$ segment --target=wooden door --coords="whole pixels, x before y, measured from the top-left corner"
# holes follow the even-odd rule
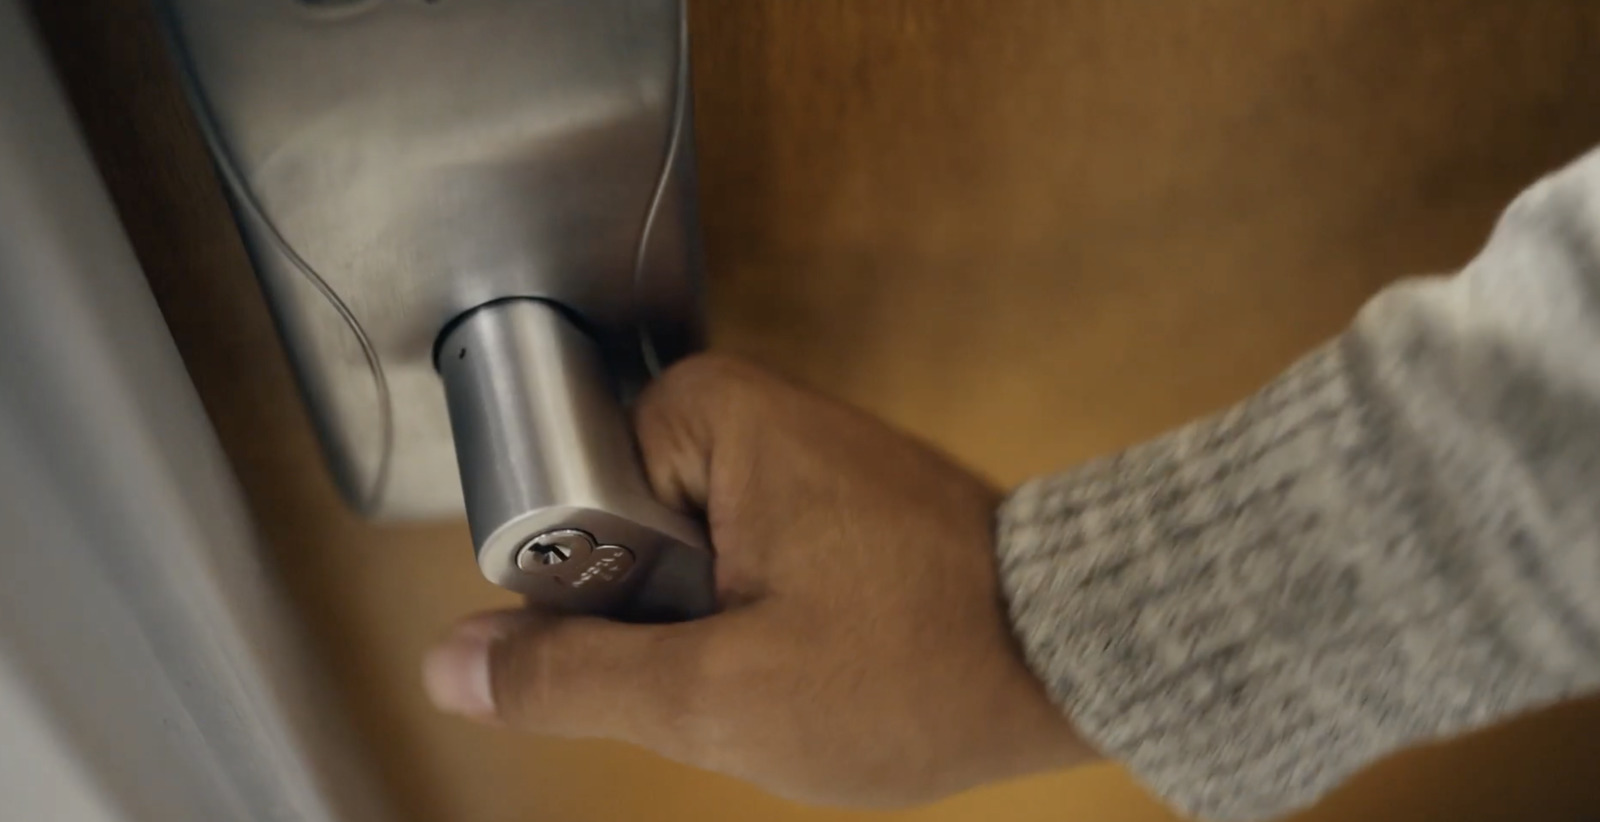
[[[1600,140],[1600,8],[1584,0],[1393,2],[1389,0],[1184,0],[693,0],[694,66],[714,342],[877,412],[945,447],[1005,484],[1119,447],[1237,399],[1345,323],[1362,300],[1394,276],[1457,267],[1482,241],[1498,210],[1521,186]],[[343,510],[318,460],[308,425],[201,148],[139,0],[36,3],[142,259],[293,594],[390,786],[414,822],[542,820],[841,820],[853,814],[790,806],[738,784],[616,745],[527,739],[436,715],[425,704],[415,670],[421,651],[458,615],[512,600],[477,577],[461,523],[405,528],[364,525]],[[1568,819],[1600,817],[1600,701],[1551,711],[1451,745],[1407,754],[1363,774],[1305,819]],[[1170,817],[1112,765],[982,791],[931,808],[875,818],[914,820],[1156,820]]]

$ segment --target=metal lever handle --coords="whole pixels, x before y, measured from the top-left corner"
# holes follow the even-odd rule
[[[532,299],[510,299],[484,305],[458,318],[439,343],[435,361],[445,387],[469,523],[479,564],[490,581],[522,593],[538,604],[565,610],[654,620],[694,618],[715,610],[711,554],[702,527],[656,500],[644,479],[629,424],[595,341],[552,305]]]

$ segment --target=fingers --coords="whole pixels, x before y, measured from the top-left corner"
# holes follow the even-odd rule
[[[744,402],[764,376],[739,360],[719,355],[701,355],[679,362],[648,387],[635,408],[635,426],[647,477],[656,495],[667,504],[686,510],[704,510],[711,499],[714,467],[726,448],[739,448],[745,416]]]
[[[712,440],[702,428],[700,420],[688,415],[660,390],[647,390],[636,410],[636,434],[647,481],[656,497],[669,507],[688,513],[704,511],[708,504]]]
[[[754,601],[767,588],[763,557],[768,541],[763,532],[780,511],[769,509],[765,516],[754,518],[740,515],[747,507],[764,508],[758,501],[773,492],[771,472],[758,476],[757,466],[774,464],[757,453],[770,444],[770,437],[760,436],[755,427],[771,423],[772,399],[780,389],[777,383],[744,363],[723,356],[703,355],[682,361],[653,383],[641,398],[635,410],[636,432],[645,472],[654,493],[668,505],[687,512],[706,514],[714,544],[718,598],[724,605]]]
[[[428,654],[424,662],[424,686],[438,708],[474,719],[547,735],[624,740],[666,752],[692,741],[683,731],[716,683],[706,681],[706,655],[723,617],[675,625],[631,625],[584,617],[560,617],[524,611],[484,614],[464,621]]]

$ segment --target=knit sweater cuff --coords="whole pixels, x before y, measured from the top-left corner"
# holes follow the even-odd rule
[[[1310,666],[1306,648],[1355,638],[1357,599],[1350,573],[1332,556],[1292,548],[1323,525],[1317,489],[1330,471],[1347,481],[1348,469],[1326,465],[1326,458],[1359,449],[1360,427],[1350,406],[1336,348],[1314,354],[1257,396],[1233,410],[1118,455],[1023,485],[1001,506],[998,545],[1001,578],[1016,633],[1032,668],[1088,741],[1123,764],[1167,802],[1192,816],[1243,819],[1272,816],[1309,802],[1387,743],[1376,734],[1345,727],[1347,691],[1319,686],[1314,678],[1339,672]]]
[[[1600,155],[1599,150],[1535,185],[1507,210],[1482,253],[1455,277],[1403,280],[1369,302],[1348,330],[1241,405],[1117,456],[1026,484],[1001,507],[997,545],[1000,575],[1016,634],[1031,666],[1083,735],[1178,808],[1195,815],[1234,819],[1268,818],[1310,803],[1364,764],[1407,744],[1470,730],[1563,698],[1600,690],[1600,531],[1600,371]]]

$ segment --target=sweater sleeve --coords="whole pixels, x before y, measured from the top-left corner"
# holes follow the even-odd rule
[[[1122,453],[1020,486],[1000,509],[999,571],[1015,631],[1031,666],[1085,737],[1179,810],[1199,817],[1242,820],[1272,817],[1309,804],[1367,762],[1404,746],[1465,731],[1600,687],[1600,151],[1537,183],[1506,210],[1481,254],[1456,276],[1402,281],[1371,300],[1345,334],[1312,353],[1256,395],[1223,413]]]

